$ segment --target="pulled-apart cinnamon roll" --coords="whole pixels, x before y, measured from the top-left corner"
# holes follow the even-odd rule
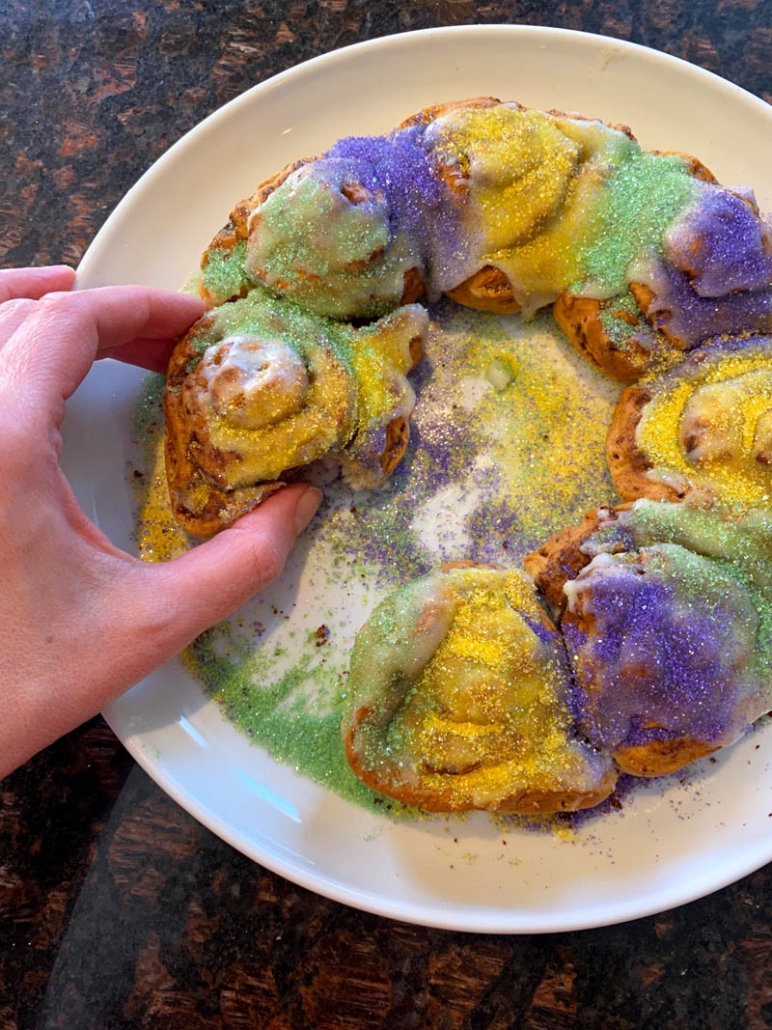
[[[374,488],[381,484],[396,465],[407,447],[409,422],[415,396],[405,376],[421,358],[428,317],[420,307],[401,308],[372,325],[359,329],[329,322],[267,296],[257,288],[244,299],[218,307],[203,317],[176,346],[170,364],[165,394],[167,474],[175,517],[194,535],[206,536],[224,527],[283,484],[285,475],[329,455],[339,460],[347,480],[355,487]]]

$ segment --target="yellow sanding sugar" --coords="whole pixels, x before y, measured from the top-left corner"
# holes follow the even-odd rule
[[[490,249],[512,245],[525,238],[550,215],[563,200],[580,157],[580,147],[562,132],[554,119],[540,111],[522,111],[503,105],[481,110],[461,109],[443,117],[433,128],[440,140],[437,151],[439,157],[451,165],[459,164],[469,177],[484,225],[484,232]]]
[[[765,366],[759,354],[729,354],[714,362],[702,366],[698,376],[684,377],[667,384],[667,388],[655,393],[644,409],[636,434],[636,443],[653,467],[651,477],[659,479],[679,475],[697,484],[706,483],[721,501],[750,506],[768,499],[772,481],[769,465],[756,457],[757,433],[772,408],[772,370]],[[715,452],[697,460],[686,451],[690,424],[697,424],[719,444]]]
[[[550,316],[542,316],[525,326],[515,317],[497,321],[489,318],[487,324],[471,334],[465,360],[469,368],[486,371],[494,361],[513,370],[510,382],[503,388],[486,391],[476,410],[476,423],[488,439],[486,456],[498,472],[497,502],[516,512],[524,538],[537,540],[560,518],[569,521],[597,503],[598,497],[613,496],[604,456],[607,426],[619,389],[589,368],[557,334]]]
[[[516,574],[490,579],[465,569],[460,602],[446,636],[420,678],[398,718],[402,731],[411,741],[411,750],[423,756],[425,782],[451,791],[459,798],[475,797],[477,803],[505,796],[514,781],[531,788],[553,782],[556,774],[569,773],[577,759],[567,747],[566,714],[558,665],[523,616],[535,616],[536,603],[528,581]]]
[[[152,562],[166,562],[190,549],[190,538],[176,522],[172,514],[169,499],[164,460],[164,443],[162,435],[152,448],[148,447],[147,452],[152,462],[151,469],[143,474],[139,500],[139,510],[136,523],[138,554],[144,560]]]

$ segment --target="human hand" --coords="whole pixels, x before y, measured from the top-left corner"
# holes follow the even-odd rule
[[[3,576],[0,604],[0,778],[43,747],[98,712],[107,703],[176,654],[208,626],[228,615],[280,573],[291,547],[318,507],[320,491],[300,484],[283,488],[229,529],[167,564],[147,564],[119,550],[83,513],[59,466],[60,428],[68,401],[96,358],[109,356],[163,371],[174,341],[204,310],[198,299],[143,287],[111,287],[70,293],[75,273],[64,266],[44,269],[0,270],[0,566]]]

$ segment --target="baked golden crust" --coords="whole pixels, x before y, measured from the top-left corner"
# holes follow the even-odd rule
[[[621,382],[631,382],[652,371],[658,362],[676,360],[688,347],[688,342],[678,336],[667,326],[646,317],[656,296],[648,285],[631,282],[629,288],[633,304],[625,303],[625,297],[615,297],[605,301],[576,295],[565,290],[553,305],[553,313],[559,325],[578,352],[611,378]],[[715,183],[715,177],[698,158],[676,151],[654,152],[663,156],[676,157],[683,161],[692,177],[704,182]],[[607,327],[608,315],[616,322],[617,330],[614,334]],[[609,126],[626,132],[634,139],[631,133],[622,126]]]
[[[242,257],[236,258],[238,248],[245,248],[251,231],[259,224],[260,216],[257,210],[294,172],[311,163],[312,159],[302,159],[289,164],[274,176],[260,185],[252,196],[239,202],[231,213],[228,223],[217,233],[201,257],[201,272],[198,282],[199,296],[210,306],[218,305],[245,296],[260,280],[249,275]],[[411,267],[405,271],[403,278],[403,289],[399,304],[408,305],[424,299],[426,295],[426,287],[419,268]],[[224,289],[210,271],[215,262],[238,261],[237,286]],[[357,195],[354,186],[348,196],[355,204]]]
[[[205,477],[195,455],[207,450],[210,465],[226,466],[229,455],[211,446],[204,417],[195,410],[190,410],[189,399],[181,388],[186,362],[193,356],[187,346],[176,349],[169,372],[170,387],[164,393],[164,411],[166,419],[165,448],[166,472],[173,515],[179,524],[194,537],[210,537],[252,509],[285,484],[281,482],[263,483],[248,489],[226,490]]]
[[[604,507],[587,512],[578,525],[566,527],[547,541],[537,550],[525,556],[523,563],[525,570],[533,579],[539,591],[546,599],[554,616],[559,620],[566,608],[567,598],[564,592],[565,583],[576,578],[580,571],[590,563],[591,557],[582,552],[581,547],[598,528],[609,510]]]
[[[637,386],[628,387],[621,395],[613,415],[607,439],[607,463],[615,485],[624,499],[646,498],[673,501],[691,497],[708,504],[765,508],[769,507],[772,424],[772,339],[764,335],[718,339],[693,350],[678,364]]]
[[[460,101],[450,101],[428,106],[405,119],[396,126],[398,130],[415,126],[426,125],[442,116],[461,109],[480,109],[497,106],[501,101],[494,97],[483,96]],[[512,106],[519,107],[520,105],[513,104]]]
[[[653,778],[672,774],[693,763],[714,753],[719,749],[703,741],[687,736],[665,740],[652,740],[644,744],[617,747],[613,753],[615,762],[620,772],[637,777],[646,778]]]
[[[214,263],[231,260],[238,248],[246,246],[251,226],[257,224],[253,213],[294,173],[318,158],[305,158],[291,162],[274,175],[260,184],[252,195],[238,202],[234,208],[225,226],[218,232],[202,255],[199,282],[199,295],[210,306],[245,296],[254,283],[241,268],[243,274],[234,277],[235,285],[227,283],[225,289],[217,279],[209,274]],[[399,128],[426,124],[454,110],[481,108],[493,106],[500,102],[493,98],[479,97],[457,102],[449,102],[428,107],[400,123]],[[485,306],[492,287],[484,268],[469,281],[468,292],[470,303],[458,297],[458,302],[484,310],[519,311],[519,306],[510,299],[503,308]],[[404,272],[404,286],[400,304],[407,305],[423,299],[426,295],[426,286],[419,268],[413,266]],[[466,283],[459,288],[464,296]],[[499,285],[497,295],[502,292]],[[349,197],[355,200],[355,193]]]
[[[655,150],[650,153],[662,156],[670,156],[680,158],[687,166],[690,175],[694,178],[707,183],[716,183],[716,178],[710,169],[700,160],[692,155],[680,151],[674,150],[661,151]]]
[[[653,467],[636,443],[636,433],[644,409],[651,399],[651,391],[645,386],[632,386],[624,390],[614,411],[607,438],[606,449],[607,464],[616,489],[624,500],[633,500],[643,497],[659,501],[681,501],[687,492],[664,482],[651,479],[648,474]]]
[[[329,246],[341,263],[315,264],[320,250],[327,261],[326,244],[313,242],[311,257],[299,268],[298,250],[289,245],[287,263],[271,264],[270,249],[276,239],[286,243],[286,212],[300,210],[300,235],[306,234],[306,215],[320,209],[315,192],[307,208],[297,207],[283,195],[274,199],[279,211],[271,237],[271,208],[260,209],[287,180],[317,159],[302,159],[285,167],[235,207],[226,226],[216,236],[202,259],[201,295],[212,305],[248,294],[256,283],[266,282],[276,291],[338,319],[369,318],[394,302],[402,285],[402,303],[416,301],[427,294],[424,272],[435,293],[476,266],[484,265],[446,293],[453,301],[478,310],[506,314],[522,311],[516,292],[528,313],[553,300],[566,283],[581,283],[600,294],[621,288],[635,263],[625,261],[610,286],[572,274],[546,281],[531,279],[510,253],[538,238],[545,239],[550,261],[559,250],[549,232],[560,219],[577,177],[575,160],[554,189],[534,189],[529,221],[507,223],[501,216],[500,198],[511,183],[501,184],[496,173],[501,169],[517,183],[519,173],[491,147],[485,169],[486,146],[497,134],[488,132],[478,151],[450,118],[451,125],[437,125],[424,142],[437,179],[437,195],[450,202],[448,209],[461,212],[465,201],[475,207],[475,172],[484,183],[487,171],[494,215],[478,250],[448,247],[445,253],[462,255],[449,274],[431,248],[412,247],[396,230],[372,247],[368,232],[360,232],[367,245],[360,250]],[[661,359],[663,368],[690,348],[688,323],[680,336],[670,323],[667,301],[687,279],[698,278],[701,268],[699,257],[712,230],[697,229],[687,220],[687,233],[680,224],[669,237],[658,224],[656,245],[641,247],[636,274],[657,284],[659,298],[651,285],[632,281],[629,290],[607,300],[578,296],[566,289],[553,304],[554,317],[579,352],[612,379],[627,382],[651,373]],[[478,765],[452,751],[439,761],[424,753],[394,760],[387,750],[373,759],[370,736],[373,725],[384,717],[384,706],[365,691],[342,726],[347,758],[356,775],[373,790],[429,811],[458,811],[475,808],[504,812],[544,813],[592,807],[609,795],[616,774],[610,766],[589,771],[588,766],[575,765],[567,781],[557,773],[550,784],[512,778],[498,790],[459,784],[463,778],[477,772]],[[225,447],[209,434],[209,423],[190,398],[207,384],[196,381],[196,363],[202,355],[194,340],[184,341],[171,365],[167,407],[167,463],[176,517],[200,536],[214,532],[282,485],[284,472],[304,465],[304,461],[278,472],[277,477],[245,486],[231,471],[244,456]],[[524,566],[563,627],[593,644],[601,638],[589,597],[606,589],[595,577],[586,592],[566,590],[592,562],[592,553],[586,546],[592,536],[630,506],[624,505],[615,510],[599,509],[588,513],[579,525],[566,528],[525,559]],[[622,498],[682,501],[686,491],[651,478],[652,465],[636,442],[641,415],[651,398],[650,387],[638,385],[625,390],[617,406],[607,440],[608,467]],[[671,733],[667,725],[639,719],[634,733],[610,752],[619,770],[638,776],[662,776],[717,750],[713,744],[692,733]],[[323,196],[364,217],[364,203],[371,203],[380,219],[390,192],[363,173],[360,182],[356,155],[335,180],[326,167],[320,170]],[[383,474],[390,473],[403,455],[408,440],[408,416],[396,410],[386,423],[379,423],[384,441],[374,463]],[[364,271],[381,272],[383,255],[393,255],[394,280],[383,293],[364,297],[360,307],[349,307],[351,281]],[[484,97],[429,107],[405,120],[399,127],[426,126],[458,110],[496,107],[500,101]],[[357,436],[354,427],[356,402],[343,397],[335,415],[332,450],[344,448]],[[304,289],[310,282],[322,294],[340,271],[341,298],[338,309],[315,307],[317,295],[283,289],[296,274]],[[443,604],[431,598],[408,630],[416,636],[431,635]],[[603,671],[594,652],[577,671],[580,687],[590,696]],[[695,157],[669,152],[681,160],[692,178],[708,183],[716,182],[711,172]],[[457,223],[437,226],[439,240],[443,228],[457,245],[459,228],[472,229],[463,239],[474,238],[475,220],[459,217]],[[402,686],[401,705],[417,679],[400,669],[395,676]],[[255,245],[249,272],[238,268],[240,248],[246,251],[247,241]],[[546,613],[529,615],[547,635],[557,632]],[[389,229],[399,221],[396,203],[376,225]],[[373,465],[365,439],[352,459],[355,466],[365,453],[365,470]],[[772,429],[758,460],[772,463]],[[600,169],[591,165],[591,174],[600,179],[615,162],[610,157]],[[457,150],[437,144],[445,132],[459,145]],[[319,240],[328,240],[332,220],[322,220]],[[212,273],[216,264],[233,266],[219,281]],[[554,173],[556,163],[534,159],[540,169]],[[589,122],[580,115],[552,112],[558,118]],[[576,243],[581,234],[570,239],[571,254],[583,253]],[[634,139],[627,126],[608,126]],[[689,303],[670,305],[677,312],[688,311]],[[608,227],[613,220],[601,223],[586,220],[584,225]],[[636,694],[635,670],[629,684],[629,693]],[[435,194],[430,190],[427,210],[432,212]],[[342,167],[336,150],[330,163]],[[570,766],[576,755],[560,758]],[[577,204],[576,210],[586,216],[587,208]],[[470,173],[474,160],[483,168]],[[477,568],[473,563],[459,563],[458,567]],[[683,168],[675,169],[683,186]],[[529,143],[528,154],[541,153]],[[420,349],[420,335],[410,342]],[[356,232],[349,232],[349,239],[360,239]],[[432,225],[425,235],[434,240]],[[447,276],[435,275],[435,265]],[[580,744],[575,734],[569,744]],[[369,279],[362,290],[372,289]],[[250,238],[253,231],[263,240]],[[626,208],[639,210],[635,202]],[[615,136],[616,144],[628,145]]]
[[[475,809],[503,814],[544,815],[578,811],[595,807],[608,798],[616,786],[617,776],[613,768],[608,768],[592,790],[519,788],[516,783],[511,783],[509,791],[496,802],[476,804],[459,792],[454,784],[442,785],[440,778],[444,770],[440,770],[431,786],[420,783],[417,778],[407,777],[404,769],[392,763],[384,762],[376,770],[364,766],[358,743],[358,733],[360,726],[366,723],[373,713],[364,707],[358,709],[349,725],[345,728],[343,738],[347,761],[355,775],[369,788],[400,803],[413,806],[429,813],[448,813],[468,811]]]
[[[689,345],[665,325],[655,331],[648,328],[644,314],[649,311],[655,296],[649,287],[634,283],[631,291],[638,304],[638,312],[622,306],[617,312],[622,329],[613,334],[609,333],[601,316],[609,304],[585,297],[575,297],[566,292],[554,304],[553,313],[575,347],[609,376],[623,382],[634,380],[650,369],[664,345],[673,349],[687,349]],[[269,280],[269,275],[259,267],[253,267],[251,273],[244,267],[225,277],[216,275],[216,266],[233,261],[234,255],[245,248],[249,234],[260,223],[259,208],[293,173],[319,159],[305,158],[291,163],[258,187],[253,194],[236,205],[227,224],[212,241],[202,257],[199,289],[204,300],[211,305],[245,295],[255,278]],[[501,314],[519,313],[522,308],[504,271],[491,264],[487,264],[446,293],[455,302],[477,310]],[[432,105],[407,118],[397,126],[397,130],[427,125],[456,111],[490,108],[502,104],[496,97],[478,97]],[[458,163],[445,164],[435,156],[435,171],[454,195],[462,196],[467,188],[468,170]],[[425,298],[427,290],[421,269],[415,266],[405,270],[401,304],[408,304]],[[656,152],[682,159],[693,178],[706,182],[715,182],[714,175],[695,157],[675,151]],[[581,114],[552,110],[550,115],[582,122],[594,121]],[[605,123],[609,127],[636,140],[628,126]],[[303,281],[303,270],[296,269],[297,281]],[[526,110],[513,102],[506,105],[517,110]],[[630,323],[630,332],[624,330],[624,321]],[[271,285],[281,293],[280,282]],[[356,204],[356,186],[351,198]]]
[[[649,347],[644,346],[641,331],[646,327],[641,316],[630,311],[615,300],[604,302],[593,298],[579,297],[565,291],[553,305],[553,313],[557,322],[577,351],[612,379],[624,382],[638,379],[650,366],[655,345],[653,338]],[[629,335],[622,339],[615,339],[603,324],[602,317],[603,310],[609,310],[612,316],[629,325]]]
[[[252,213],[268,196],[281,186],[292,173],[313,159],[299,159],[287,165],[273,176],[259,185],[252,195],[239,201],[232,211],[227,222],[211,241],[201,258],[201,272],[198,283],[199,294],[204,302],[211,307],[245,296],[249,291],[253,284],[245,274],[239,275],[237,286],[230,290],[217,289],[214,283],[209,280],[210,267],[216,260],[223,261],[232,258],[238,247],[245,246],[248,238],[249,220]]]
[[[522,311],[520,304],[514,299],[511,286],[505,274],[499,269],[489,265],[484,267],[458,286],[448,291],[447,296],[459,304],[477,310],[500,314],[513,314]]]

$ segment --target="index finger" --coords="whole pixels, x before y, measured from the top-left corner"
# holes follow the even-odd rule
[[[137,340],[171,340],[185,332],[205,310],[203,303],[196,298],[168,291],[139,286],[115,286],[69,293],[53,293],[43,297],[21,327],[14,333],[3,351],[3,360],[24,383],[26,391],[33,391],[45,410],[68,399],[82,381],[94,360],[103,352],[109,352]]]
[[[36,300],[53,291],[67,291],[72,288],[75,278],[75,270],[65,265],[54,266],[0,269],[0,304],[16,299],[27,299]]]

